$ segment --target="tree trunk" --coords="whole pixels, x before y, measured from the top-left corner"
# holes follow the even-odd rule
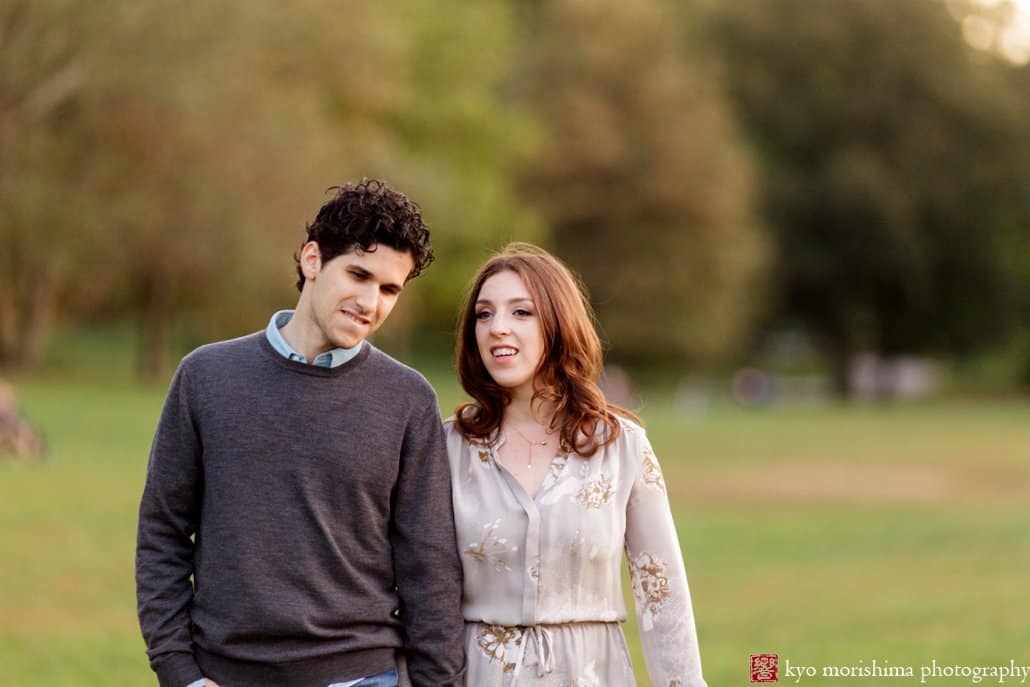
[[[853,390],[851,376],[851,364],[853,353],[848,341],[841,337],[833,337],[829,339],[827,350],[827,356],[830,367],[832,386],[835,395],[839,401],[847,401],[851,399]]]
[[[140,293],[140,308],[138,317],[139,333],[139,347],[137,361],[137,373],[140,378],[149,382],[157,381],[165,371],[165,363],[169,329],[170,309],[157,278],[152,275],[147,275],[142,278]]]
[[[15,333],[19,343],[17,349],[15,364],[28,369],[33,369],[39,366],[53,327],[56,310],[56,291],[54,280],[42,270],[34,273],[32,285],[26,289],[19,331]]]
[[[16,328],[15,323],[16,311],[9,293],[0,293],[0,369],[6,369],[12,366],[15,348],[15,336]]]
[[[1025,364],[1021,376],[1019,380],[1021,384],[1022,389],[1025,393],[1030,394],[1030,347],[1028,347],[1025,359]]]
[[[53,327],[56,309],[56,289],[54,279],[42,270],[32,270],[30,276],[16,281],[32,280],[28,283],[17,283],[12,285],[13,293],[0,295],[0,369],[33,369],[40,364]]]

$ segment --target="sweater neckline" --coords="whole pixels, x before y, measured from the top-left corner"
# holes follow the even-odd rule
[[[325,367],[288,359],[273,348],[265,335],[264,331],[257,333],[259,340],[259,345],[263,353],[281,367],[292,372],[321,377],[338,377],[357,367],[368,358],[374,347],[366,339],[361,342],[362,349],[355,356],[346,362],[335,367]]]

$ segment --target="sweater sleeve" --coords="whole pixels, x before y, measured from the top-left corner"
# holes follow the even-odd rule
[[[189,381],[184,361],[175,374],[161,414],[151,450],[139,514],[136,561],[137,609],[151,667],[157,674],[161,687],[181,687],[201,678],[202,674],[193,656],[190,610],[193,594],[194,548],[192,538],[197,529],[202,489],[201,457],[202,449],[190,406]]]
[[[398,592],[401,603],[400,616],[405,630],[404,651],[409,676],[413,687],[460,687],[464,672],[464,624],[461,612],[462,573],[456,543],[448,463],[442,425],[435,397],[430,395],[409,423],[403,443],[400,472],[395,489],[391,527],[391,539]]]
[[[633,441],[628,442],[636,454],[631,458],[638,466],[638,473],[632,487],[627,510],[626,550],[629,564],[641,642],[648,672],[654,685],[681,685],[685,687],[706,687],[703,679],[691,599],[679,544],[660,466],[642,430],[637,427]]]

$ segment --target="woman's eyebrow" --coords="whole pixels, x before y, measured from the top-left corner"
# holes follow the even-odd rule
[[[528,297],[518,297],[510,299],[505,303],[509,305],[522,302],[533,304],[532,298]],[[482,299],[477,299],[476,304],[477,306],[482,305],[487,305],[492,306],[493,302],[488,299],[484,299],[480,298]]]

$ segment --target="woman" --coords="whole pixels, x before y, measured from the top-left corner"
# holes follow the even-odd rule
[[[512,244],[480,268],[458,326],[457,363],[462,386],[474,401],[461,405],[446,424],[458,540],[465,576],[463,610],[466,622],[467,686],[625,687],[635,684],[625,641],[618,623],[626,617],[620,581],[623,550],[627,552],[647,668],[654,686],[704,686],[687,582],[660,469],[642,428],[629,413],[606,402],[597,384],[602,366],[602,353],[589,305],[575,278],[563,264],[543,250],[527,244]]]

